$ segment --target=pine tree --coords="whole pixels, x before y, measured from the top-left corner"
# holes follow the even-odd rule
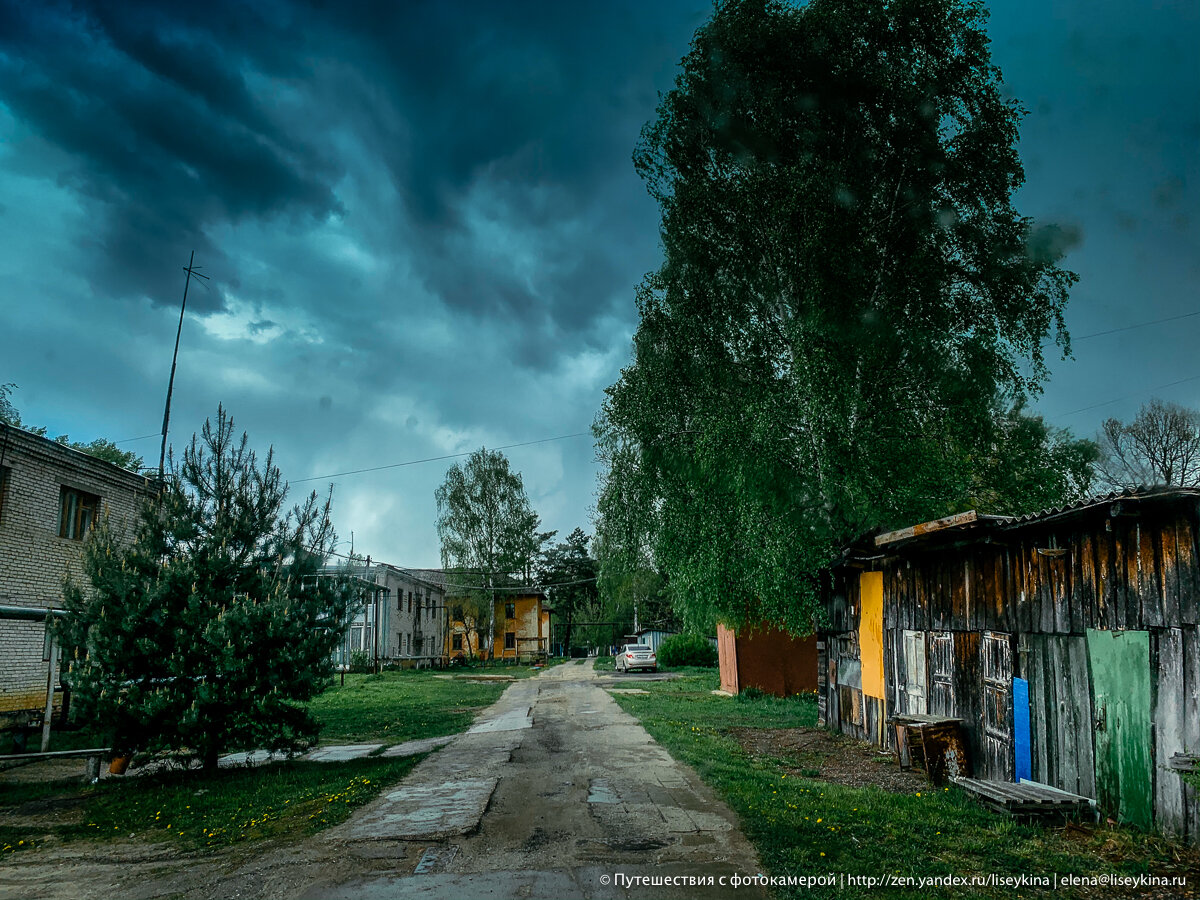
[[[305,705],[329,684],[330,655],[341,637],[354,600],[349,578],[322,576],[322,567],[336,539],[330,517],[330,498],[320,503],[315,492],[289,511],[283,509],[287,490],[270,450],[261,468],[243,433],[237,440],[232,418],[219,407],[215,425],[209,420],[171,470],[159,498],[146,505],[132,541],[123,540],[118,524],[103,520],[90,537],[82,555],[86,585],[68,581],[65,593],[67,614],[59,625],[61,643],[69,652],[68,675],[76,709],[108,733],[117,750],[183,750],[202,760],[206,770],[214,769],[221,753],[237,749],[295,750],[316,738],[318,727]]]

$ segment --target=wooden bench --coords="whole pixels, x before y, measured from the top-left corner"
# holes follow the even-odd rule
[[[86,758],[86,769],[85,780],[89,782],[95,781],[99,777],[101,762],[106,759],[111,759],[113,751],[109,748],[93,748],[76,750],[18,753],[0,755],[0,768],[14,768],[18,766],[30,764],[44,760],[74,758]]]

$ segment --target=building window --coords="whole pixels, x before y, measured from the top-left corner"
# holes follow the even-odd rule
[[[459,651],[463,650],[462,643],[463,634],[459,633],[452,634],[451,646],[452,650]]]
[[[405,634],[404,651],[404,655],[409,655],[411,647],[411,637],[409,634]]]
[[[64,487],[61,496],[59,537],[82,541],[95,524],[100,498],[84,492]]]
[[[515,649],[516,641],[516,632],[505,632],[505,650],[511,650]]]
[[[506,619],[515,619],[515,602],[505,602],[505,615]]]
[[[407,609],[408,613],[412,614],[413,598],[413,592],[409,590],[408,595],[408,605]]]

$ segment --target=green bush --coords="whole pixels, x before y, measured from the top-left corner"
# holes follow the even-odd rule
[[[366,651],[357,650],[351,652],[349,658],[349,671],[353,673],[364,673],[372,670],[372,662],[370,654]]]
[[[665,667],[688,666],[715,667],[718,663],[718,652],[709,639],[697,634],[679,634],[667,638],[660,644],[657,655],[659,664]]]

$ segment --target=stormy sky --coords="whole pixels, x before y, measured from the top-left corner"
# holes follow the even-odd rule
[[[178,447],[222,401],[261,449],[270,444],[296,492],[335,483],[335,518],[340,535],[362,553],[403,565],[439,565],[433,494],[448,460],[329,478],[336,473],[515,444],[508,452],[547,528],[588,530],[597,477],[592,444],[586,433],[607,387],[630,357],[635,285],[659,261],[658,211],[633,171],[630,152],[709,8],[704,2],[623,3],[73,3],[0,0],[0,381],[19,384],[13,400],[25,419],[77,440],[136,438],[159,430],[186,263],[192,250],[212,281],[189,290],[172,414],[172,439]],[[1036,410],[1086,436],[1107,416],[1129,417],[1152,395],[1200,407],[1200,61],[1200,7],[1190,0],[1005,0],[990,4],[994,61],[1028,111],[1020,146],[1028,181],[1017,197],[1020,212],[1062,227],[1076,241],[1064,263],[1082,276],[1067,311],[1076,358],[1059,362]],[[157,464],[156,438],[122,443]]]

